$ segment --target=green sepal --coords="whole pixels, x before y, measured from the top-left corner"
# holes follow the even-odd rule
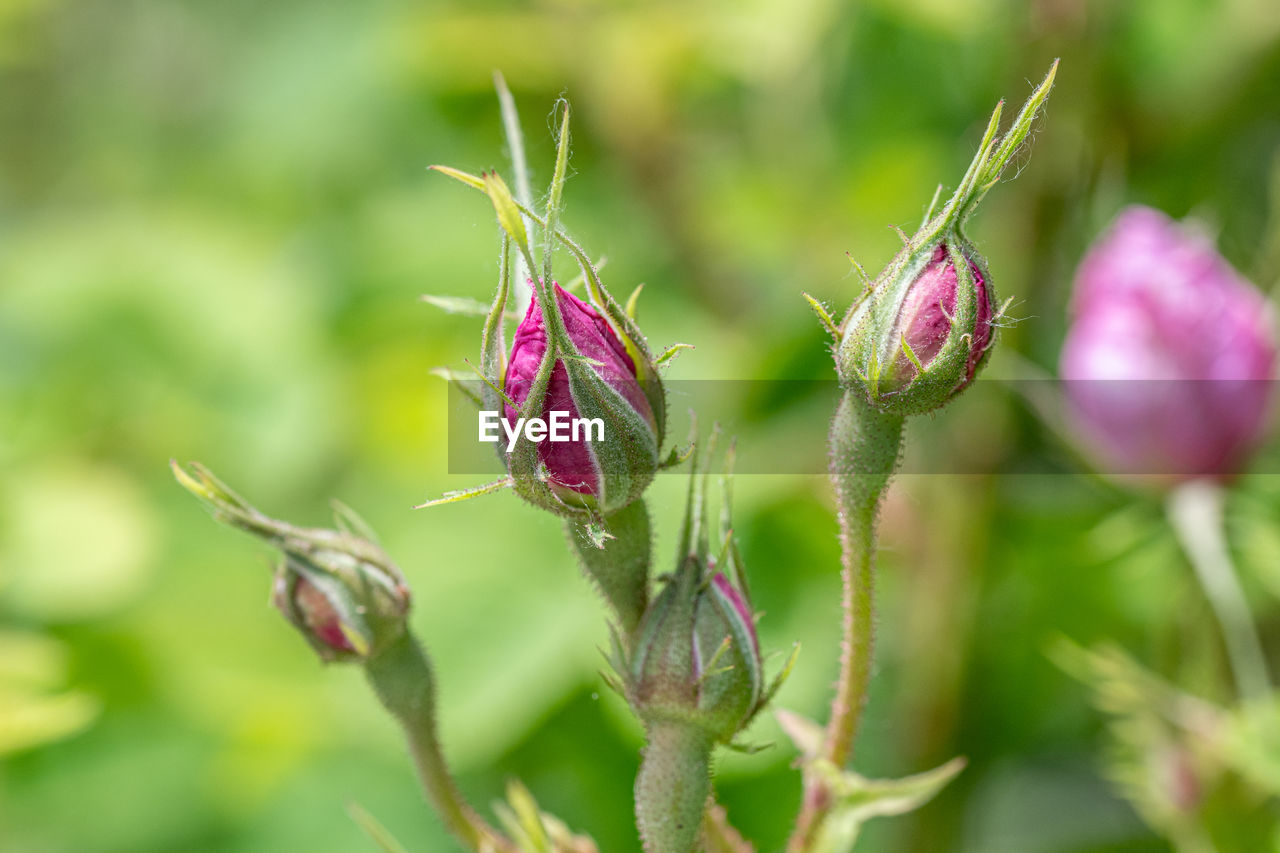
[[[419,300],[450,314],[473,317],[487,317],[492,309],[490,305],[469,297],[423,294]],[[505,319],[518,319],[514,312],[508,311],[503,313]]]
[[[851,771],[841,771],[828,761],[810,762],[806,769],[822,780],[833,801],[830,811],[825,818],[813,844],[809,849],[813,853],[850,853],[866,822],[875,817],[894,816],[914,811],[929,801],[965,768],[965,758],[958,757],[932,770],[898,779],[869,779]]]

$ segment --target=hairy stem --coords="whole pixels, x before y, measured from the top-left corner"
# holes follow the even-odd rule
[[[647,725],[647,740],[635,786],[637,823],[646,853],[692,853],[698,840],[711,787],[710,778],[710,760],[713,742],[709,734],[696,727],[676,721],[662,720]]]
[[[898,462],[902,438],[903,417],[881,413],[869,407],[858,391],[846,391],[832,422],[829,440],[829,470],[836,494],[842,546],[843,614],[842,649],[839,675],[820,758],[842,768],[849,760],[865,700],[873,659],[874,611],[873,588],[876,524],[880,503]],[[822,781],[812,774],[805,780],[804,803],[788,848],[793,853],[809,850],[830,808],[830,794]]]
[[[495,850],[517,853],[516,846],[483,821],[463,798],[449,772],[442,751],[437,729],[435,679],[429,659],[415,638],[406,630],[399,639],[384,651],[365,662],[366,675],[380,701],[402,726],[420,780],[428,798],[447,828],[469,849],[474,851]]]
[[[587,526],[578,521],[567,521],[566,527],[570,544],[584,572],[600,592],[613,614],[622,637],[628,641],[638,625],[647,605],[652,536],[647,508],[641,497],[604,519],[605,528],[610,537],[598,548]]]
[[[1194,480],[1177,487],[1168,497],[1168,513],[1174,529],[1221,627],[1230,664],[1241,699],[1248,702],[1265,699],[1270,693],[1270,680],[1264,653],[1229,553],[1224,530],[1224,493],[1218,485],[1208,480]]]

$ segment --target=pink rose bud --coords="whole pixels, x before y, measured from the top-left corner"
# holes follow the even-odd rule
[[[281,571],[276,576],[272,594],[272,604],[292,621],[296,621],[302,631],[321,645],[330,653],[343,654],[356,652],[356,647],[344,631],[340,611],[316,585],[297,572]]]
[[[839,325],[812,299],[822,321],[837,339],[836,364],[842,387],[860,393],[872,409],[890,417],[920,414],[939,409],[971,384],[993,345],[997,313],[990,269],[964,234],[964,226],[1024,142],[1053,85],[1057,62],[1002,136],[999,131],[1003,102],[995,108],[975,157],[948,201],[937,210],[938,195],[930,206],[921,227],[910,238],[903,234],[904,246],[852,306]]]
[[[749,722],[777,688],[765,686],[762,658],[752,610],[746,590],[742,562],[728,527],[727,511],[722,517],[718,538],[722,551],[719,557],[712,556],[705,495],[706,474],[693,474],[677,568],[649,606],[637,632],[632,655],[624,667],[628,695],[635,710],[647,724],[671,720],[700,730],[713,742],[728,742]]]
[[[1077,271],[1070,326],[1061,355],[1061,372],[1072,419],[1085,444],[1110,473],[1153,476],[1174,482],[1202,476],[1225,478],[1239,471],[1264,433],[1276,374],[1276,336],[1272,310],[1264,297],[1217,253],[1208,238],[1147,207],[1129,207],[1091,249]]]
[[[401,572],[374,540],[372,531],[350,510],[341,506],[336,513],[337,529],[303,528],[266,516],[232,491],[201,465],[193,465],[194,476],[173,462],[174,477],[212,511],[216,519],[262,539],[283,553],[272,590],[272,602],[325,661],[365,660],[378,654],[399,638],[405,630],[411,595]]]
[[[537,381],[548,355],[548,331],[538,299],[533,300],[516,332],[506,370],[504,387],[507,397],[524,411],[506,403],[503,414],[512,425],[524,414],[552,423],[556,417],[565,425],[560,441],[549,439],[536,442],[536,467],[521,463],[519,443],[506,458],[515,483],[534,502],[552,509],[586,507],[608,514],[628,504],[642,493],[658,468],[662,405],[661,384],[651,364],[636,365],[644,356],[637,347],[630,351],[608,320],[596,308],[554,284],[554,295],[566,341],[557,349],[548,382],[539,390]],[[527,460],[535,458],[526,446],[523,451]],[[532,393],[537,395],[531,408],[527,403]]]
[[[957,234],[951,234],[949,243],[944,240],[913,249],[908,247],[890,267],[876,291],[859,306],[850,323],[840,351],[843,366],[868,392],[869,399],[883,408],[904,414],[928,411],[938,407],[969,385],[992,344],[995,310],[979,255]]]

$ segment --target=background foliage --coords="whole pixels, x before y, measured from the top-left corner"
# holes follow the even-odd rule
[[[670,371],[673,378],[829,379],[827,344],[798,292],[846,305],[857,290],[843,251],[878,269],[923,211],[937,181],[955,183],[997,98],[1020,102],[1056,55],[1063,63],[1031,167],[989,199],[972,230],[1021,322],[1005,334],[987,375],[1055,367],[1072,271],[1090,237],[1127,201],[1212,222],[1225,256],[1267,289],[1280,271],[1276,154],[1280,141],[1280,17],[1266,0],[744,2],[159,2],[143,0],[6,0],[0,4],[0,849],[21,853],[346,851],[372,849],[341,806],[358,800],[415,850],[453,849],[421,802],[399,742],[354,671],[324,670],[266,603],[268,570],[262,547],[221,530],[169,479],[168,458],[204,460],[269,513],[320,524],[332,495],[358,508],[379,530],[416,590],[415,622],[440,665],[446,739],[466,790],[486,803],[517,773],[545,806],[613,851],[636,850],[629,797],[640,735],[599,679],[602,610],[571,566],[559,524],[505,496],[415,513],[410,505],[477,480],[445,473],[445,386],[427,370],[475,355],[479,324],[418,303],[420,292],[490,297],[497,237],[486,202],[424,168],[440,161],[472,170],[506,166],[490,72],[501,67],[518,96],[539,184],[552,158],[546,116],[562,91],[577,109],[566,226],[602,255],[615,292],[646,282],[641,318],[655,343],[695,342]],[[986,394],[918,427],[933,454],[960,447],[995,474],[901,477],[886,512],[878,673],[858,754],[863,773],[905,775],[964,753],[971,765],[936,801],[914,815],[870,827],[863,849],[1010,852],[1166,849],[1105,780],[1102,723],[1084,689],[1045,656],[1056,637],[1113,641],[1190,691],[1225,701],[1229,686],[1214,625],[1156,505],[1089,477],[1015,395]],[[818,717],[835,672],[838,560],[828,483],[818,476],[742,477],[736,519],[768,648],[804,647],[780,704]],[[1280,481],[1260,474],[1243,481],[1229,507],[1234,542],[1268,645],[1280,645]],[[721,761],[717,779],[733,819],[768,850],[781,844],[800,789],[790,746]],[[808,392],[791,399],[744,399],[732,428],[745,448],[821,437],[832,400]],[[658,482],[659,560],[672,552],[681,475]],[[755,739],[777,740],[775,723],[761,720]]]

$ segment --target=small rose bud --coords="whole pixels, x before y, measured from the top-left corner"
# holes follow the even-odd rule
[[[549,327],[562,335],[546,385],[539,389],[538,379],[548,357],[549,332],[538,299],[533,300],[516,332],[506,370],[503,390],[511,401],[549,423],[556,412],[565,424],[581,423],[580,431],[567,426],[569,441],[537,441],[535,455],[518,443],[506,460],[517,489],[539,505],[572,515],[584,508],[606,515],[626,506],[643,492],[658,469],[664,410],[661,383],[655,369],[638,346],[629,346],[599,310],[555,284],[553,289],[558,317]],[[503,414],[514,425],[523,412],[508,403]],[[525,402],[537,394],[531,408]]]
[[[312,638],[329,653],[356,653],[356,647],[344,631],[339,610],[318,587],[301,574],[288,569],[287,563],[283,563],[277,573],[273,587],[272,604],[306,635]]]
[[[695,516],[706,503],[701,497],[703,477],[695,476],[686,518],[684,555],[681,564],[649,607],[637,632],[634,650],[628,665],[628,690],[633,707],[645,722],[677,721],[705,732],[713,742],[729,742],[750,720],[766,700],[761,652],[749,599],[738,579],[742,578],[740,559],[727,530],[722,531],[724,546],[720,568],[710,555],[706,521]]]
[[[716,743],[730,744],[770,700],[790,670],[790,662],[766,689],[763,683],[763,664],[740,558],[731,534],[728,477],[724,479],[719,531],[720,556],[711,557],[705,496],[707,472],[698,472],[695,459],[676,570],[648,607],[633,637],[628,658],[617,661],[627,699],[646,728],[646,743],[635,787],[637,820],[646,853],[688,853],[694,849],[710,789],[710,758]]]
[[[714,741],[728,743],[754,714],[762,698],[762,662],[753,619],[743,594],[720,572],[699,581],[696,565],[690,565],[658,595],[641,627],[630,674],[632,700],[643,720],[680,720],[706,731]]]
[[[1073,424],[1097,460],[1112,474],[1152,476],[1165,483],[1203,476],[1225,478],[1239,471],[1262,436],[1273,394],[1277,353],[1274,315],[1265,298],[1215,251],[1209,239],[1150,208],[1129,207],[1090,250],[1077,272],[1070,327],[1062,350],[1060,370]]]
[[[404,632],[410,600],[410,593],[399,570],[376,544],[343,531],[320,529],[296,529],[278,545],[286,554],[279,567],[273,591],[273,603],[304,636],[322,658],[328,661],[366,659],[387,647]]]
[[[272,602],[325,661],[366,660],[387,648],[405,632],[411,595],[401,572],[374,540],[371,530],[351,510],[340,506],[336,514],[338,529],[302,528],[271,518],[251,506],[200,465],[193,465],[194,477],[173,462],[174,477],[212,510],[216,519],[257,536],[280,550],[284,554],[273,583]]]
[[[842,381],[865,388],[869,401],[886,411],[902,414],[924,413],[939,407],[970,384],[992,344],[995,310],[980,256],[956,232],[918,247],[905,247],[851,318],[841,342],[838,359]]]
[[[950,199],[936,213],[937,195],[918,231],[909,238],[903,235],[905,245],[838,325],[814,299],[809,300],[837,341],[836,361],[839,378],[846,389],[860,391],[872,409],[888,417],[921,414],[940,408],[971,384],[994,342],[994,331],[998,318],[990,269],[963,233],[963,227],[987,192],[998,183],[1004,170],[1024,142],[1053,85],[1057,62],[1002,136],[998,133],[1003,102],[993,112],[979,149]]]

